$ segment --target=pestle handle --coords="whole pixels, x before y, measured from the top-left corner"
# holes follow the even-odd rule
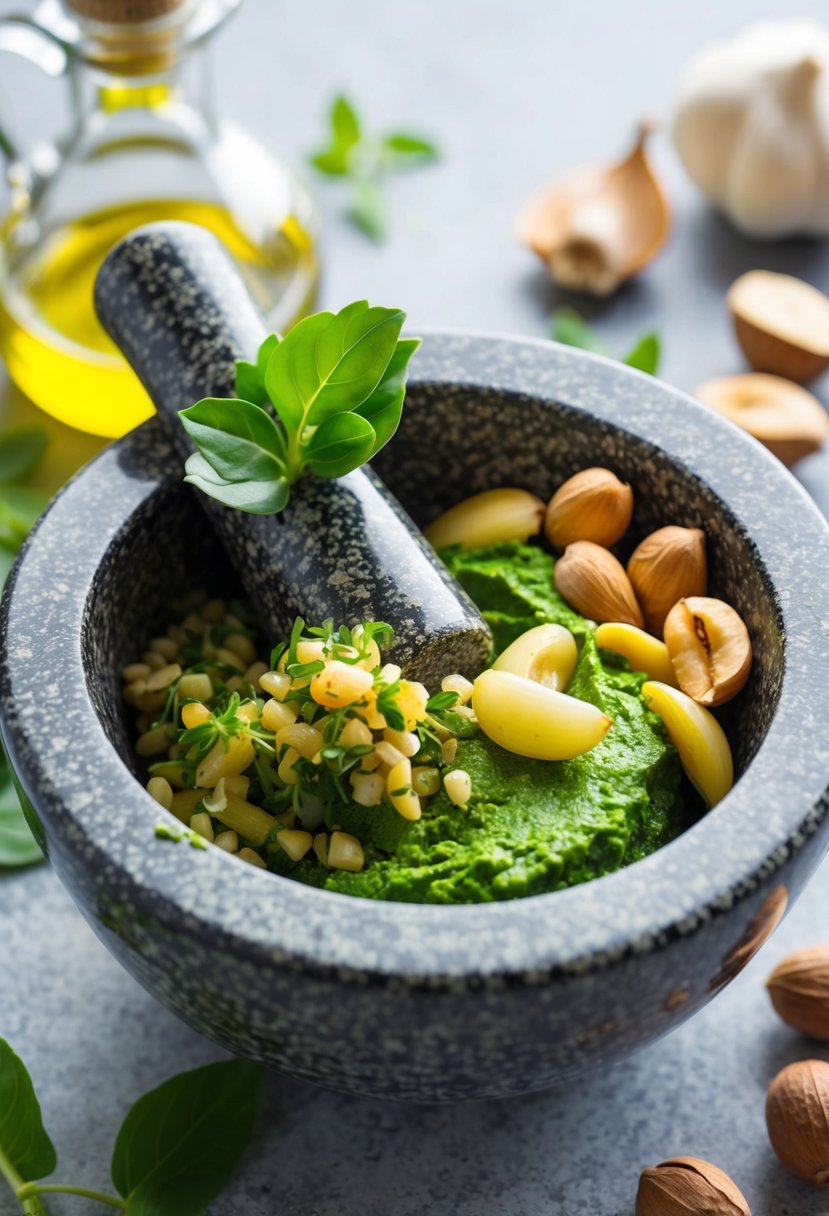
[[[386,658],[401,665],[406,676],[435,687],[443,675],[456,670],[472,678],[486,665],[491,643],[489,629],[470,599],[450,575],[414,523],[373,471],[363,468],[338,479],[303,478],[293,487],[289,504],[279,516],[256,516],[233,510],[194,490],[224,545],[256,612],[279,637],[287,634],[297,614],[312,624],[331,617],[337,623],[353,624],[364,618],[388,621],[396,632]],[[96,278],[95,303],[99,318],[143,382],[183,461],[194,449],[177,414],[203,396],[232,396],[235,358],[254,359],[268,328],[229,257],[214,235],[194,225],[170,222],[150,225],[132,232],[109,253]]]

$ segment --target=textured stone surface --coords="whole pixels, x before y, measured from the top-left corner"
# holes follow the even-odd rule
[[[829,706],[826,657],[814,651],[814,619],[829,620],[829,589],[818,572],[829,566],[829,529],[811,502],[773,457],[702,407],[650,377],[585,353],[534,341],[430,334],[413,361],[406,423],[383,457],[386,483],[423,521],[469,489],[516,480],[548,496],[563,476],[598,458],[632,481],[640,508],[634,527],[640,532],[666,520],[706,527],[715,587],[745,616],[758,657],[750,684],[729,719],[741,779],[723,802],[671,845],[624,871],[558,894],[496,904],[455,908],[347,900],[246,866],[216,848],[198,851],[157,841],[154,826],[167,817],[115,755],[133,763],[125,745],[115,675],[140,640],[159,631],[177,594],[214,568],[204,528],[158,419],[109,448],[56,499],[30,539],[3,601],[0,652],[3,738],[57,869],[104,940],[134,975],[197,1028],[246,1055],[352,1092],[435,1100],[527,1093],[649,1041],[698,1010],[760,947],[825,850],[827,765]],[[165,578],[153,562],[156,536],[167,534]],[[761,518],[769,496],[780,514]]]
[[[665,6],[664,0],[507,5],[500,0],[425,1],[405,24],[398,3],[359,0],[347,7],[322,0],[310,39],[307,9],[249,0],[221,43],[227,55],[216,81],[225,108],[298,157],[319,140],[325,96],[345,85],[378,123],[416,125],[439,135],[448,155],[440,167],[393,182],[391,242],[377,250],[340,221],[342,195],[336,183],[320,189],[329,229],[323,302],[337,308],[358,293],[409,308],[412,324],[470,325],[543,336],[557,295],[511,238],[511,216],[539,180],[624,143],[638,114],[665,110],[678,68],[694,46],[758,13],[755,0]],[[765,1141],[762,1114],[763,1086],[779,1066],[799,1057],[829,1052],[780,1028],[761,991],[762,977],[789,948],[827,937],[829,877],[825,866],[762,954],[715,1003],[659,1045],[562,1093],[452,1109],[406,1108],[343,1098],[279,1077],[270,1078],[260,1133],[238,1181],[210,1211],[216,1216],[423,1216],[630,1216],[638,1167],[680,1151],[709,1156],[735,1175],[758,1216],[824,1216],[827,1199],[779,1170]],[[133,1097],[174,1071],[216,1056],[216,1051],[145,994],[96,941],[51,873],[44,869],[0,881],[1,1026],[32,1066],[61,1157],[61,1176],[105,1186],[113,1131]],[[588,306],[613,349],[625,349],[642,329],[658,324],[666,341],[664,377],[689,390],[708,376],[740,370],[741,362],[721,312],[722,293],[736,275],[757,265],[797,273],[829,288],[829,247],[811,241],[764,247],[736,236],[704,207],[662,143],[655,152],[679,206],[675,239],[647,277],[610,301]],[[33,135],[46,129],[61,81],[33,97],[31,69],[4,65],[0,88],[7,105],[17,83],[33,103],[15,118]],[[797,470],[819,501],[829,504],[829,460],[817,456]],[[60,1216],[85,1210],[69,1198],[49,1205]],[[62,432],[46,463],[54,463],[75,436]],[[6,393],[5,407],[31,422],[18,396]],[[797,11],[825,16],[822,0],[804,0]],[[3,1216],[15,1209],[0,1197]]]

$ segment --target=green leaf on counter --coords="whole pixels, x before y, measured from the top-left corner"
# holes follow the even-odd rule
[[[661,343],[657,332],[650,332],[640,339],[623,360],[625,364],[655,376],[659,366],[661,357]]]
[[[9,780],[9,786],[0,790],[0,868],[19,868],[38,863],[43,860],[43,856],[31,833],[18,800],[16,792]]]
[[[387,135],[383,138],[382,145],[385,150],[399,157],[414,158],[421,162],[425,160],[433,161],[439,158],[439,149],[435,143],[421,137],[403,132],[395,132]]]
[[[35,426],[30,426],[11,429],[0,435],[0,484],[5,485],[22,481],[34,470],[48,445],[49,439],[43,430]]]
[[[352,200],[348,213],[354,223],[375,242],[380,243],[386,239],[387,231],[386,209],[382,194],[376,182],[371,179],[356,182]]]
[[[14,1188],[15,1181],[3,1167],[4,1160],[23,1182],[41,1179],[52,1173],[57,1163],[56,1151],[44,1127],[40,1107],[31,1078],[24,1064],[4,1039],[0,1038],[0,1171]]]
[[[118,1193],[126,1200],[126,1212],[133,1216],[200,1216],[222,1190],[236,1168],[252,1132],[259,1101],[261,1069],[247,1061],[237,1060],[215,1063],[174,1076],[138,1100],[127,1115],[118,1134],[112,1158],[112,1179]]]
[[[346,213],[352,222],[374,241],[379,242],[385,239],[387,232],[386,210],[381,191],[381,180],[390,173],[418,167],[439,159],[439,150],[434,142],[420,134],[397,130],[378,135],[367,133],[353,103],[341,94],[333,99],[329,113],[327,145],[310,156],[310,162],[318,171],[330,177],[343,177],[351,183],[351,199]]]
[[[551,336],[555,341],[609,357],[613,357],[610,351],[576,310],[568,307],[557,310],[552,317]],[[656,375],[661,359],[661,342],[659,336],[654,330],[644,335],[620,361],[649,374]]]
[[[569,308],[561,308],[553,315],[552,328],[552,338],[560,343],[601,354],[607,354],[607,348],[597,337],[591,328],[576,310]]]
[[[2,485],[0,489],[0,544],[16,552],[22,544],[46,505],[46,501],[43,495],[29,488],[15,485]]]

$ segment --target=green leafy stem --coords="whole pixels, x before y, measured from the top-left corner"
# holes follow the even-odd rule
[[[225,505],[256,514],[272,514],[285,509],[292,485],[307,471],[325,478],[340,478],[370,460],[394,435],[402,414],[409,363],[420,339],[399,339],[406,314],[398,309],[371,307],[366,300],[351,303],[337,313],[320,312],[303,319],[282,340],[271,334],[261,346],[256,362],[237,361],[235,399],[206,398],[180,413],[182,424],[199,449],[187,459],[185,480]]]
[[[613,357],[609,350],[577,311],[571,308],[560,308],[553,316],[551,337],[558,342],[607,356]],[[652,375],[656,375],[661,361],[661,343],[658,333],[651,331],[642,336],[628,352],[620,358],[621,362]]]
[[[40,1106],[28,1070],[6,1041],[0,1038],[0,1173],[18,1200],[23,1216],[44,1216],[43,1195],[64,1194],[85,1198],[135,1216],[201,1216],[232,1176],[252,1133],[259,1100],[261,1070],[254,1064],[237,1060],[214,1063],[174,1076],[140,1098],[128,1112],[117,1135],[111,1161],[111,1176],[116,1195],[77,1185],[43,1182],[57,1167],[57,1153],[43,1123]]]
[[[334,97],[330,108],[328,145],[311,156],[311,164],[320,172],[328,176],[346,178],[352,186],[352,199],[348,214],[353,223],[377,243],[385,239],[387,228],[386,209],[381,188],[382,179],[390,173],[419,166],[438,159],[439,153],[435,143],[421,135],[403,131],[394,131],[378,136],[367,134],[354,106],[344,95]]]

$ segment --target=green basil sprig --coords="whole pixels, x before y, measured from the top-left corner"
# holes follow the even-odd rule
[[[401,418],[409,363],[420,339],[399,339],[405,315],[401,310],[370,306],[365,300],[351,303],[337,313],[321,312],[303,319],[281,341],[273,334],[262,344],[256,363],[238,361],[236,375],[237,399],[206,398],[180,413],[183,426],[199,448],[187,461],[185,480],[226,505],[255,514],[279,513],[288,502],[291,487],[306,470],[320,477],[342,477],[371,459],[392,438]],[[268,401],[275,407],[276,419],[265,407]]]
[[[374,240],[380,242],[387,235],[387,220],[381,185],[382,179],[390,173],[422,165],[437,160],[440,155],[435,144],[421,135],[403,131],[393,131],[379,136],[367,134],[353,104],[342,94],[332,100],[329,118],[328,146],[310,157],[311,164],[320,172],[328,176],[346,178],[352,185],[352,199],[348,212],[349,219]]]
[[[609,350],[576,310],[569,308],[561,308],[554,314],[552,324],[552,336],[555,341],[610,357],[614,357]],[[619,361],[652,375],[656,375],[661,361],[661,341],[657,332],[651,331],[643,335],[629,352],[620,358]]]
[[[57,1153],[44,1126],[40,1107],[28,1070],[9,1045],[0,1038],[0,1173],[18,1200],[23,1216],[43,1216],[42,1196],[60,1193],[82,1197],[135,1216],[201,1216],[231,1178],[252,1133],[259,1100],[261,1068],[241,1060],[217,1062],[174,1076],[140,1098],[128,1112],[116,1139],[111,1162],[111,1177],[117,1196],[78,1185],[43,1182],[57,1166]]]

